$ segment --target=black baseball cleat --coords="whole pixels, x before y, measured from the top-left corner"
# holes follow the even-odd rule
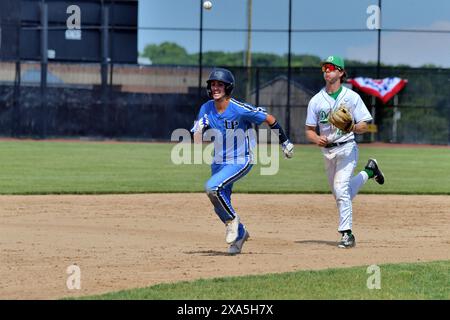
[[[351,233],[344,232],[342,235],[341,241],[339,243],[338,247],[341,248],[348,248],[355,247],[356,243],[356,241],[354,235]]]
[[[366,164],[365,168],[373,171],[374,173],[374,178],[377,183],[381,185],[384,184],[385,179],[384,176],[384,175],[380,169],[379,168],[376,159],[369,159],[367,164]]]

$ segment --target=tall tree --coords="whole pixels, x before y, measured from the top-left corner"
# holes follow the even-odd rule
[[[193,58],[193,56],[187,53],[186,49],[175,43],[169,42],[164,42],[158,45],[154,44],[147,45],[144,49],[142,56],[149,58],[153,64],[163,64],[186,65],[193,65],[196,63]]]

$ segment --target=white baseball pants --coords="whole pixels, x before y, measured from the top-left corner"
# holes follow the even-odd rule
[[[358,145],[354,142],[349,142],[349,143],[336,147],[328,149],[323,148],[324,157],[326,170],[330,187],[335,198],[339,214],[339,224],[338,231],[351,230],[352,228],[352,200],[356,195],[360,189],[368,180],[368,176],[366,172],[362,171],[353,176],[354,169],[356,168],[358,159]]]

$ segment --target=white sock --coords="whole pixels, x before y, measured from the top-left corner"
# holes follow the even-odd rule
[[[362,175],[364,183],[366,183],[368,181],[369,177],[366,171],[362,171],[360,172]]]

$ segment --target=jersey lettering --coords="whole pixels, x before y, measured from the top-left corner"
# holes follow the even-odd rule
[[[239,123],[238,121],[234,121],[224,120],[224,125],[226,129],[233,129],[233,130],[238,127]]]
[[[329,113],[323,110],[322,109],[319,113],[319,122],[322,123],[328,123],[328,117]]]

